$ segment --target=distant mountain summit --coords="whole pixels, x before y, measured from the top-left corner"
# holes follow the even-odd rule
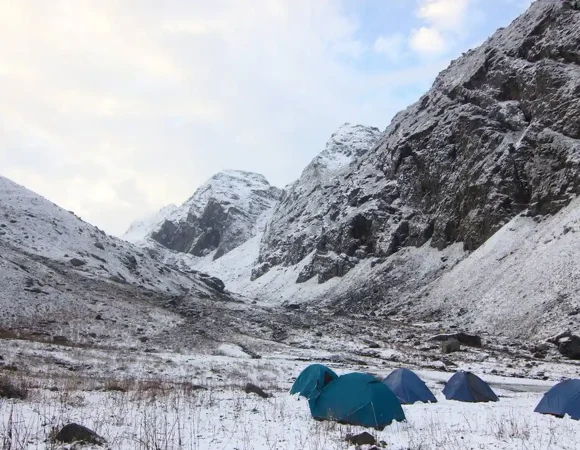
[[[213,258],[217,259],[243,243],[256,234],[256,227],[262,215],[273,208],[282,195],[282,190],[270,185],[264,176],[255,173],[233,170],[220,172],[212,177],[205,183],[182,206],[169,205],[148,220],[135,222],[123,237],[128,240],[137,243],[144,243],[149,239],[171,250],[201,257],[213,253]]]

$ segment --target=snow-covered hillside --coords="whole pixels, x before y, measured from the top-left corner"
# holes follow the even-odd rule
[[[97,277],[107,279],[114,283],[127,283],[149,289],[176,294],[182,294],[192,289],[206,289],[204,284],[197,277],[164,265],[141,249],[125,241],[108,235],[99,229],[83,221],[72,212],[67,211],[29,190],[3,177],[0,177],[0,239],[7,244],[38,257],[43,257],[66,266],[89,277]]]
[[[414,302],[419,309],[426,308],[428,314],[438,310],[448,320],[472,328],[510,336],[531,337],[547,337],[568,329],[580,334],[580,323],[577,318],[580,312],[580,200],[576,199],[570,205],[553,216],[548,216],[541,219],[520,215],[507,224],[483,245],[439,279],[422,290],[419,295],[428,295],[428,302]],[[412,306],[408,312],[410,316],[425,315]]]

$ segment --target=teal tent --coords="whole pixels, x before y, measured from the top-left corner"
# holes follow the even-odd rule
[[[319,420],[334,420],[340,423],[370,427],[380,430],[393,421],[402,421],[406,419],[401,406],[395,394],[380,380],[371,375],[360,373],[350,373],[337,378],[327,385],[318,396],[310,399],[309,403],[312,416]]]
[[[308,399],[315,398],[321,393],[322,389],[332,381],[338,377],[332,370],[325,366],[320,364],[312,364],[302,371],[295,381],[291,389],[290,394],[298,394]]]

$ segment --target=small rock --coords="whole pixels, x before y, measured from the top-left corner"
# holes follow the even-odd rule
[[[140,337],[139,336],[139,341],[143,342],[144,343],[148,341],[148,337],[144,336]]]
[[[376,445],[376,440],[369,432],[364,432],[356,435],[348,434],[347,435],[345,440],[350,443],[356,446],[367,445]]]
[[[69,339],[64,336],[58,335],[57,336],[53,336],[52,341],[57,344],[64,344],[69,342]]]
[[[100,321],[104,320],[101,314],[97,314],[95,317],[95,320],[99,320]]]
[[[380,348],[380,345],[379,344],[375,342],[371,342],[370,344],[369,342],[369,348],[373,349]]]
[[[259,387],[251,383],[247,383],[244,389],[245,393],[253,393],[263,398],[267,398],[271,397],[271,395],[267,393]]]
[[[86,265],[86,261],[83,260],[78,258],[72,258],[70,261],[71,264],[75,267],[80,267]]]
[[[74,423],[66,425],[55,435],[55,440],[61,442],[66,443],[83,442],[89,444],[101,445],[104,444],[105,440],[93,431],[81,425]]]
[[[460,351],[461,347],[460,343],[458,340],[454,339],[450,339],[441,343],[441,348],[442,352],[446,354],[454,352]]]
[[[104,250],[104,246],[103,244],[99,242],[95,242],[94,245],[95,247],[99,249]]]

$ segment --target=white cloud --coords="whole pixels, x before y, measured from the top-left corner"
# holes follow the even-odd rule
[[[478,14],[472,6],[472,0],[418,0],[418,6],[415,12],[415,16],[424,22],[423,26],[413,29],[409,37],[409,47],[418,53],[425,56],[436,56],[445,53],[451,49],[454,43],[465,28],[471,11],[475,17]]]
[[[403,56],[405,49],[405,37],[402,33],[398,33],[387,36],[380,36],[375,40],[374,47],[375,52],[380,53],[386,56],[388,60],[395,63],[400,61]]]
[[[218,170],[233,168],[262,172],[278,186],[294,180],[336,127],[347,120],[382,126],[409,100],[398,88],[434,76],[421,70],[367,74],[348,62],[366,50],[356,37],[358,24],[343,14],[335,0],[254,0],[251,5],[233,0],[144,2],[140,0],[19,0],[0,0],[0,174],[10,177],[113,233],[122,233],[132,219],[171,202],[185,200],[199,184]]]
[[[417,12],[418,17],[426,21],[429,25],[438,30],[456,30],[461,27],[468,12],[469,0],[421,0]]]
[[[445,40],[440,31],[434,28],[422,27],[412,31],[409,41],[409,47],[420,54],[429,55],[437,55],[443,53],[447,47]]]

